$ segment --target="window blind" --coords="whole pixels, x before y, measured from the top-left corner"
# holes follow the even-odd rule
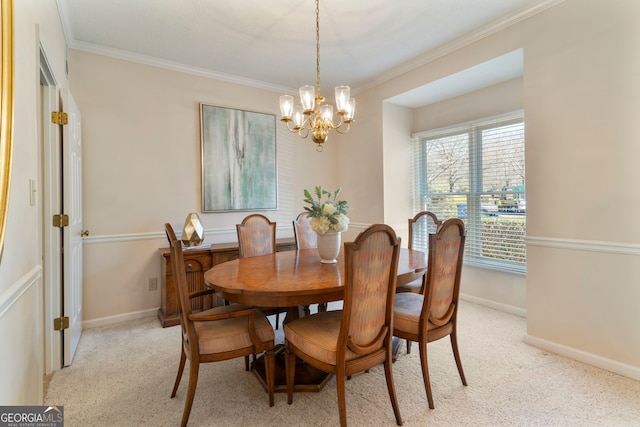
[[[521,272],[526,272],[526,248],[524,240],[526,228],[525,139],[523,117],[521,113],[504,117],[468,123],[453,127],[426,132],[416,135],[415,141],[414,186],[414,214],[423,210],[433,211],[441,220],[457,216],[465,222],[467,236],[464,262],[488,267]]]

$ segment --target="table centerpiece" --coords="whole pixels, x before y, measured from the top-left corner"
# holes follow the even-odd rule
[[[320,186],[315,186],[314,196],[305,188],[304,193],[305,197],[304,202],[310,204],[303,208],[309,212],[310,222],[312,230],[317,233],[317,240],[318,250],[322,263],[335,263],[340,251],[341,245],[341,233],[348,229],[349,219],[346,214],[347,210],[350,209],[346,201],[337,199],[342,188],[339,188],[333,192],[325,190]]]

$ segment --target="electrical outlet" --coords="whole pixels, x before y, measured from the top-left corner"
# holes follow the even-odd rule
[[[155,277],[151,278],[149,278],[149,280],[148,287],[149,291],[153,291],[157,290],[157,280],[159,280]]]

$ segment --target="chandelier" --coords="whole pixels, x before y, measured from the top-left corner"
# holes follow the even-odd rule
[[[288,130],[303,138],[307,138],[310,134],[318,152],[323,150],[323,144],[327,141],[329,132],[332,128],[341,134],[348,133],[351,124],[354,120],[355,99],[350,97],[350,88],[346,86],[339,86],[335,88],[336,113],[340,118],[338,124],[334,122],[333,106],[329,104],[324,104],[325,100],[320,91],[320,42],[319,19],[319,0],[315,0],[316,28],[316,89],[308,84],[299,88],[301,105],[294,105],[292,95],[280,95],[281,121],[285,122]]]

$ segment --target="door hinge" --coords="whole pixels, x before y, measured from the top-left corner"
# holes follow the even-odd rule
[[[61,228],[66,227],[69,225],[69,219],[68,215],[64,214],[55,214],[57,215],[53,215],[53,226]]]
[[[57,331],[64,330],[69,328],[69,317],[64,316],[66,317],[53,318],[54,324],[54,330]]]
[[[52,112],[52,123],[60,125],[64,125],[68,124],[68,117],[67,113],[63,112]]]

